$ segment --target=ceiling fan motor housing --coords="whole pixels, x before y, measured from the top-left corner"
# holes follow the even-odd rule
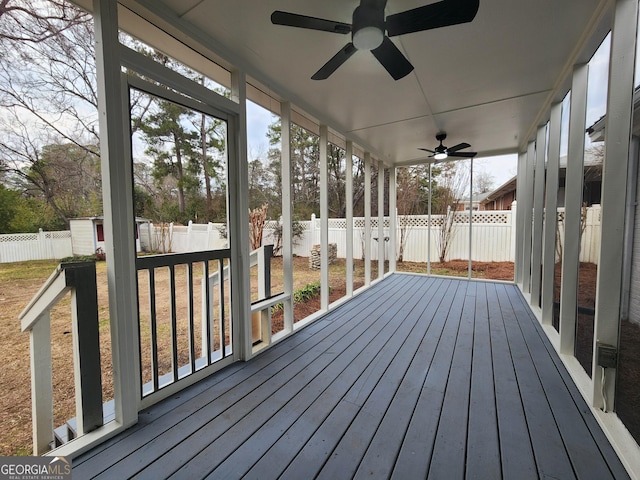
[[[352,43],[360,50],[373,50],[379,47],[383,43],[385,29],[384,10],[376,9],[366,5],[360,5],[354,10],[352,20]]]

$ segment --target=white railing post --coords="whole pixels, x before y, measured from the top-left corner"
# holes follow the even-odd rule
[[[71,291],[71,302],[74,370],[75,384],[77,432],[80,436],[103,425],[102,393],[97,302],[97,289],[94,263],[90,262],[83,263],[61,264],[53,273],[20,315],[22,331],[30,334],[33,445],[35,454],[40,455],[45,453],[55,446],[54,427],[51,342],[50,329],[50,311],[67,293]]]
[[[32,411],[33,453],[37,455],[42,455],[51,449],[54,443],[53,402],[52,367],[52,359],[50,335],[50,318],[48,309],[40,317],[30,331],[30,351]]]

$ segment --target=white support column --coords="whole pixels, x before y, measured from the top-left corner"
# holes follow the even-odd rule
[[[134,229],[133,186],[129,131],[128,90],[123,88],[119,54],[117,2],[113,0],[94,0],[93,7],[95,21],[96,61],[98,89],[98,103],[103,193],[103,205],[105,220],[105,241],[112,350],[115,412],[116,421],[124,427],[136,424],[138,417],[138,408],[141,396],[138,330],[137,287],[135,262],[136,256]]]
[[[524,207],[524,202],[526,179],[526,153],[520,153],[518,157],[517,172],[517,185],[516,189],[517,201],[517,206],[515,222],[516,226],[516,245],[514,265],[514,278],[516,283],[522,287],[523,283],[524,234],[523,236],[524,222]]]
[[[346,271],[346,296],[350,298],[353,294],[353,264],[353,235],[354,231],[353,222],[353,145],[351,141],[346,141],[346,163],[345,167],[346,173],[345,177],[346,185]]]
[[[553,105],[551,109],[551,116],[549,124],[549,142],[546,181],[545,204],[545,213],[543,229],[542,276],[542,301],[541,305],[542,315],[542,324],[551,325],[553,320],[555,277],[556,249],[557,211],[559,179],[559,166],[561,135],[562,102]]]
[[[235,357],[244,360],[250,359],[252,355],[252,331],[250,305],[250,259],[248,203],[248,170],[246,145],[247,133],[246,104],[246,77],[244,72],[235,70],[232,74],[232,99],[240,105],[240,113],[237,119],[231,118],[228,137],[228,187],[229,205],[228,209],[229,233],[231,253],[231,296],[233,344]]]
[[[431,262],[432,240],[432,233],[431,229],[432,225],[432,171],[433,161],[429,161],[429,169],[428,173],[429,177],[428,182],[428,215],[427,238],[427,275],[431,275]]]
[[[388,247],[389,255],[389,273],[395,272],[397,267],[396,263],[397,249],[397,179],[397,168],[392,167],[389,172],[389,243]]]
[[[472,275],[472,260],[473,238],[473,158],[474,157],[470,158],[469,193],[469,220],[468,243],[468,273],[467,278],[471,281]]]
[[[378,190],[378,247],[378,278],[381,279],[384,275],[385,251],[384,219],[384,179],[385,171],[383,161],[378,161],[378,176],[377,180]]]
[[[522,202],[520,205],[524,223],[523,228],[523,258],[522,262],[523,272],[523,291],[530,294],[531,278],[532,231],[533,213],[534,168],[535,166],[535,142],[529,142],[527,151],[525,167],[526,171],[526,181],[524,188]]]
[[[325,125],[320,125],[319,153],[320,157],[320,206],[321,228],[320,242],[321,248],[321,310],[327,310],[329,303],[329,273],[328,250],[328,217],[329,213],[328,206],[328,127]]]
[[[364,282],[365,286],[369,286],[371,282],[371,158],[370,153],[365,152],[364,158],[365,168],[365,176],[364,180],[365,184],[364,205],[365,224],[364,241],[364,248],[365,266],[364,264],[365,277]]]
[[[291,171],[291,104],[288,102],[281,102],[281,167],[282,189],[282,245],[283,267],[283,282],[284,292],[289,298],[284,301],[284,331],[289,332],[293,331],[294,318],[293,307],[293,210],[291,188],[292,190]]]
[[[510,254],[509,258],[515,262],[516,256],[516,247],[517,243],[516,239],[517,235],[517,223],[516,225],[518,211],[517,206],[517,202],[515,199],[511,204],[511,212],[510,219],[509,223],[511,231],[510,236]],[[514,282],[516,278],[517,278],[514,270]]]
[[[532,263],[531,270],[532,274],[531,285],[531,303],[537,307],[541,307],[540,300],[542,273],[543,222],[544,214],[545,173],[546,137],[546,126],[539,126],[536,142],[536,146],[534,184],[533,219],[532,242]]]
[[[631,126],[633,111],[634,73],[636,50],[636,37],[638,25],[638,0],[618,0],[616,4],[612,34],[607,111],[605,130],[605,156],[602,187],[601,238],[601,247],[599,255],[595,323],[594,329],[593,388],[593,407],[602,408],[604,404],[601,394],[602,367],[597,366],[596,341],[617,347],[622,295],[623,257],[624,245],[627,185],[627,176],[630,165]],[[605,394],[607,399],[607,409],[612,409],[614,404],[615,384],[616,374],[615,369],[607,369],[606,376]]]
[[[579,265],[583,178],[584,174],[583,170],[586,112],[588,73],[588,64],[574,65],[571,98],[571,105],[569,125],[568,155],[566,173],[565,196],[565,208],[562,271],[562,278],[560,308],[560,353],[574,355],[577,312],[578,271]]]

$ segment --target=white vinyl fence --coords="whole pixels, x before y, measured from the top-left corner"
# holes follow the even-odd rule
[[[514,222],[516,209],[515,204],[512,210],[496,211],[478,211],[473,213],[472,224],[472,260],[488,262],[514,261],[515,251],[515,233]],[[187,226],[155,226],[147,225],[141,228],[141,242],[144,250],[163,251],[159,246],[164,245],[165,251],[186,252],[227,247],[227,240],[222,236],[226,226],[219,224],[198,225],[191,223]],[[428,247],[428,216],[399,216],[397,221],[398,229],[397,233],[398,243],[404,238],[404,261],[426,262]],[[585,222],[582,236],[580,262],[597,263],[600,245],[600,205],[594,205],[584,210]],[[455,212],[447,260],[459,259],[466,260],[469,255],[469,212]],[[312,215],[311,220],[299,222],[305,227],[302,236],[295,240],[294,255],[308,257],[313,246],[320,243],[321,220]],[[337,243],[338,258],[346,258],[346,219],[329,219],[329,243]],[[365,219],[357,216],[354,221],[353,245],[353,258],[363,258],[365,227]],[[444,215],[432,215],[430,260],[434,262],[439,260],[438,233],[444,221]],[[371,218],[372,260],[377,261],[378,218]],[[270,221],[265,226],[262,244],[277,244],[273,231],[278,222]],[[564,208],[558,210],[558,239],[562,242],[564,226]],[[388,242],[389,232],[389,217],[384,218],[385,258],[389,258]],[[562,249],[560,244],[558,259]]]
[[[225,224],[190,224],[186,226],[142,224],[140,228],[140,240],[143,251],[181,253],[226,248]],[[474,212],[472,222],[472,260],[485,262],[514,261],[515,249],[515,235],[514,220],[516,211],[515,204],[513,210]],[[31,234],[0,235],[0,263],[42,259],[60,259],[71,255],[71,232],[41,232]],[[427,262],[429,229],[427,216],[399,216],[397,220],[398,229],[397,233],[398,243],[404,238],[404,261]],[[585,221],[582,234],[580,262],[597,263],[600,246],[601,205],[593,205],[583,211]],[[455,215],[447,260],[459,259],[466,260],[469,254],[469,212],[459,212]],[[300,222],[304,227],[303,235],[295,240],[294,255],[308,257],[313,246],[320,243],[320,220],[312,216],[310,221]],[[346,258],[346,219],[329,219],[329,242],[337,244],[339,258]],[[357,259],[363,258],[365,222],[363,218],[354,218],[353,257]],[[432,215],[430,260],[434,262],[439,260],[437,235],[445,217],[440,215]],[[371,218],[372,260],[377,260],[378,218]],[[278,244],[273,234],[276,221],[270,221],[265,225],[263,244]],[[557,238],[561,240],[564,236],[564,208],[558,210]],[[388,240],[389,234],[389,218],[384,218],[385,258],[389,258]],[[561,242],[556,254],[559,260],[563,247]]]
[[[515,229],[512,229],[512,211],[492,211],[488,212],[473,212],[473,239],[472,258],[477,261],[513,261],[515,252]],[[420,262],[427,262],[429,225],[427,216],[399,216],[397,234],[399,245],[401,237],[405,239],[403,257],[405,261]],[[450,247],[446,259],[467,259],[469,254],[469,212],[459,212],[454,215],[454,222],[450,238]],[[294,248],[294,255],[307,257],[313,245],[320,243],[320,220],[313,216],[310,221],[301,222],[305,228],[303,235],[297,239]],[[339,258],[346,258],[346,219],[329,219],[329,243],[337,243]],[[365,231],[365,218],[354,218],[353,257],[357,259],[363,258]],[[444,215],[431,215],[431,261],[439,261],[437,235],[444,221]],[[378,260],[378,218],[371,218],[372,260]],[[384,217],[385,258],[389,258],[388,238],[389,234],[389,217]],[[269,222],[265,229],[263,243],[275,243],[272,235],[274,222]]]
[[[191,220],[187,226],[179,226],[172,223],[158,224],[154,225],[149,223],[140,226],[140,240],[143,251],[165,253],[171,252],[180,253],[211,250],[227,248],[227,241],[224,235],[227,227],[223,224],[194,224]]]
[[[0,235],[0,263],[4,263],[35,260],[60,259],[71,256],[72,252],[71,231],[63,231],[45,232],[41,230],[37,233],[17,234],[4,234]]]

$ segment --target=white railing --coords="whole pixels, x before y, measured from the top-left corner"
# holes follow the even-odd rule
[[[0,235],[0,263],[4,263],[37,260],[61,259],[72,255],[71,231],[63,231],[45,232],[41,230],[36,233],[6,234]]]
[[[224,263],[232,261],[230,249],[197,252],[143,256],[137,258],[139,309],[141,353],[148,346],[149,353],[140,355],[142,406],[146,407],[213,372],[209,367],[220,368],[232,361],[231,321],[228,297],[229,286],[220,281],[215,291],[203,288],[202,294],[196,292],[196,285],[201,285],[215,271],[224,271]],[[202,299],[203,309],[199,312],[194,308],[199,295]],[[169,286],[167,291],[161,295],[156,294],[161,285]],[[201,331],[202,338],[198,341],[196,331]]]
[[[288,299],[290,296],[283,293],[272,295],[271,288],[271,259],[273,255],[273,245],[266,245],[250,253],[250,268],[257,267],[257,299],[252,303],[251,310],[252,320],[251,329],[254,352],[270,345],[272,340],[271,307]],[[203,301],[203,312],[206,312],[205,296],[207,292],[211,298],[219,286],[222,278],[223,282],[229,280],[229,265],[220,270],[213,272],[208,278],[202,289]],[[203,331],[202,338],[206,338]]]
[[[34,454],[40,455],[57,446],[54,433],[54,424],[51,335],[50,314],[52,308],[70,291],[71,295],[72,327],[76,401],[76,426],[73,435],[82,435],[103,425],[102,383],[101,376],[96,274],[95,263],[91,262],[61,264],[53,273],[20,315],[22,331],[30,333],[30,342],[33,444]]]

